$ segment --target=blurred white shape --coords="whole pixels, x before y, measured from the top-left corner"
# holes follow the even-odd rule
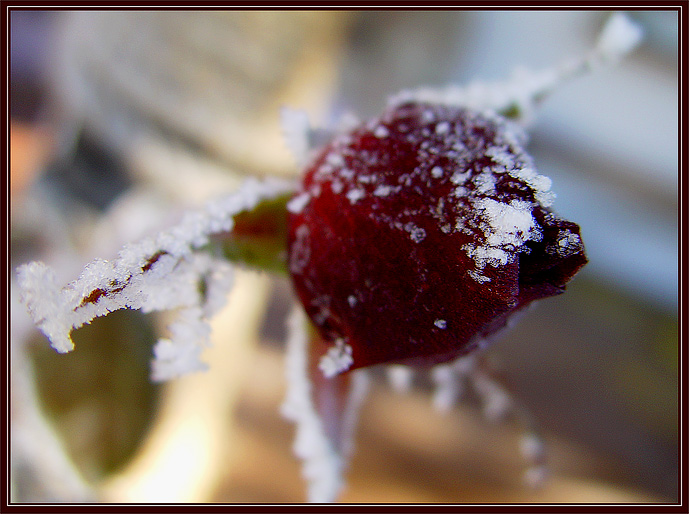
[[[606,23],[596,46],[598,52],[607,59],[618,60],[633,49],[640,43],[643,36],[643,31],[640,25],[631,21],[627,16],[622,13],[614,13]]]

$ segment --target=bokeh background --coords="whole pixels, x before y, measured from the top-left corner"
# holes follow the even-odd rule
[[[11,269],[34,258],[52,263],[66,284],[94,256],[113,257],[121,244],[174,222],[183,210],[232,189],[247,175],[297,176],[298,171],[283,141],[278,117],[281,105],[306,110],[316,124],[327,125],[347,111],[363,118],[377,114],[388,96],[404,88],[507,78],[517,65],[539,70],[587,52],[610,13],[599,11],[136,12],[11,10],[10,15],[10,119]],[[564,85],[543,104],[531,129],[530,149],[540,172],[553,178],[558,213],[580,224],[590,261],[564,295],[543,301],[489,351],[489,358],[514,397],[532,413],[549,448],[550,479],[536,491],[523,486],[518,425],[486,422],[472,396],[447,415],[434,412],[424,376],[405,394],[394,393],[379,373],[361,415],[357,447],[342,502],[546,502],[675,502],[678,498],[678,17],[675,11],[635,11],[628,14],[645,28],[644,44],[619,66],[602,69]],[[300,502],[305,498],[298,463],[291,453],[292,427],[278,414],[283,395],[284,318],[293,301],[288,280],[240,271],[228,307],[214,324],[214,348],[206,353],[210,371],[160,386],[147,379],[151,348],[166,320],[133,312],[117,312],[75,332],[77,351],[58,356],[30,323],[11,283],[11,491],[13,501]]]

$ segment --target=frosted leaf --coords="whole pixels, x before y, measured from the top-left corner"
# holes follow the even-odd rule
[[[534,428],[527,413],[514,404],[509,394],[492,376],[475,354],[470,354],[459,358],[449,363],[436,365],[431,368],[431,378],[435,387],[433,394],[433,406],[442,413],[446,413],[455,405],[462,395],[467,385],[471,385],[476,395],[482,404],[485,417],[492,421],[503,419],[509,414],[517,421],[521,432],[519,443],[519,451],[526,461],[527,467],[523,477],[528,485],[534,487],[541,486],[546,477],[547,469],[545,465],[546,452],[544,443]]]
[[[57,284],[54,273],[46,264],[35,262],[21,266],[17,271],[22,300],[36,324],[49,339],[53,348],[62,353],[73,350],[71,331],[90,322],[95,318],[123,308],[140,309],[144,312],[180,309],[179,319],[170,326],[172,336],[157,345],[156,355],[165,355],[165,360],[153,364],[153,378],[163,379],[199,368],[198,357],[202,347],[208,343],[209,328],[206,320],[223,305],[232,282],[232,269],[226,261],[213,258],[202,250],[212,235],[231,231],[235,214],[252,209],[262,200],[275,197],[292,190],[292,185],[283,181],[261,181],[250,179],[245,181],[237,192],[207,204],[204,210],[188,213],[179,224],[153,237],[124,246],[115,261],[97,259],[86,265],[79,278],[61,289]]]
[[[343,459],[344,465],[346,465],[353,452],[354,446],[354,437],[360,410],[364,401],[367,396],[370,384],[370,379],[367,370],[362,369],[351,372],[351,381],[342,418],[341,429],[340,453]]]
[[[73,321],[61,314],[64,307],[61,301],[61,291],[56,281],[56,277],[53,270],[41,262],[33,262],[21,267],[18,271],[18,283],[21,290],[21,300],[28,308],[34,320],[50,340],[52,345],[58,352],[63,353],[71,351],[74,345],[68,334],[73,329]]]
[[[296,435],[293,449],[296,456],[302,460],[302,474],[307,481],[307,498],[309,502],[316,503],[332,502],[336,500],[344,484],[343,475],[353,448],[354,434],[361,406],[368,392],[370,379],[366,370],[357,370],[349,374],[347,380],[330,388],[332,379],[324,379],[317,371],[315,376],[310,374],[309,355],[309,321],[302,309],[295,305],[288,319],[288,336],[286,348],[286,371],[287,387],[286,396],[281,408],[283,416],[296,424]],[[329,397],[325,400],[328,419],[322,419],[313,398],[331,394],[340,395],[344,389],[344,397]],[[337,428],[329,433],[325,426],[337,423]],[[318,387],[324,387],[322,391],[314,391]]]

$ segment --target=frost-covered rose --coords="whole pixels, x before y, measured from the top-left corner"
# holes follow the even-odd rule
[[[289,204],[289,268],[297,293],[315,327],[330,347],[320,364],[326,375],[380,363],[433,364],[449,360],[471,351],[504,326],[511,315],[537,299],[561,293],[572,276],[587,262],[578,226],[552,213],[551,179],[537,173],[531,159],[524,150],[525,136],[519,127],[496,115],[453,106],[409,101],[390,106],[381,116],[338,136],[322,149],[308,165],[300,190]]]
[[[123,248],[114,260],[97,259],[86,266],[79,278],[61,287],[52,268],[40,262],[27,263],[18,269],[18,287],[33,319],[59,353],[73,350],[72,332],[95,318],[122,308],[177,312],[168,332],[155,346],[151,378],[162,381],[206,367],[200,356],[209,343],[209,320],[226,301],[235,263],[266,271],[289,271],[300,303],[290,316],[286,352],[287,390],[281,413],[297,425],[294,451],[302,461],[310,502],[336,501],[344,482],[359,407],[365,398],[369,375],[364,367],[385,363],[432,367],[429,374],[435,385],[434,402],[441,409],[452,407],[464,382],[470,383],[491,418],[511,410],[509,395],[470,352],[487,341],[517,313],[533,301],[561,293],[572,276],[587,262],[578,226],[557,216],[551,209],[550,179],[537,173],[525,149],[523,128],[537,105],[560,84],[605,62],[616,62],[640,43],[641,29],[620,13],[611,16],[593,50],[581,58],[541,72],[520,74],[503,83],[405,91],[395,96],[380,117],[339,133],[321,148],[310,147],[322,135],[298,115],[286,141],[300,161],[312,150],[300,181],[247,179],[237,190],[187,215],[175,226]],[[529,482],[538,483],[544,472],[542,444],[527,421],[524,434]],[[409,383],[411,366],[387,366],[392,383]]]

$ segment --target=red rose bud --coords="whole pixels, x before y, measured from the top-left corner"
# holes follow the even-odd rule
[[[317,154],[305,171],[301,188],[288,204],[289,217],[288,262],[293,284],[306,312],[329,347],[319,362],[325,376],[379,363],[438,364],[470,352],[505,325],[510,316],[535,300],[562,293],[566,284],[587,261],[577,225],[559,218],[549,208],[553,198],[548,177],[537,174],[523,146],[526,140],[521,129],[501,117],[452,106],[409,102],[389,107],[382,116],[336,137]]]

